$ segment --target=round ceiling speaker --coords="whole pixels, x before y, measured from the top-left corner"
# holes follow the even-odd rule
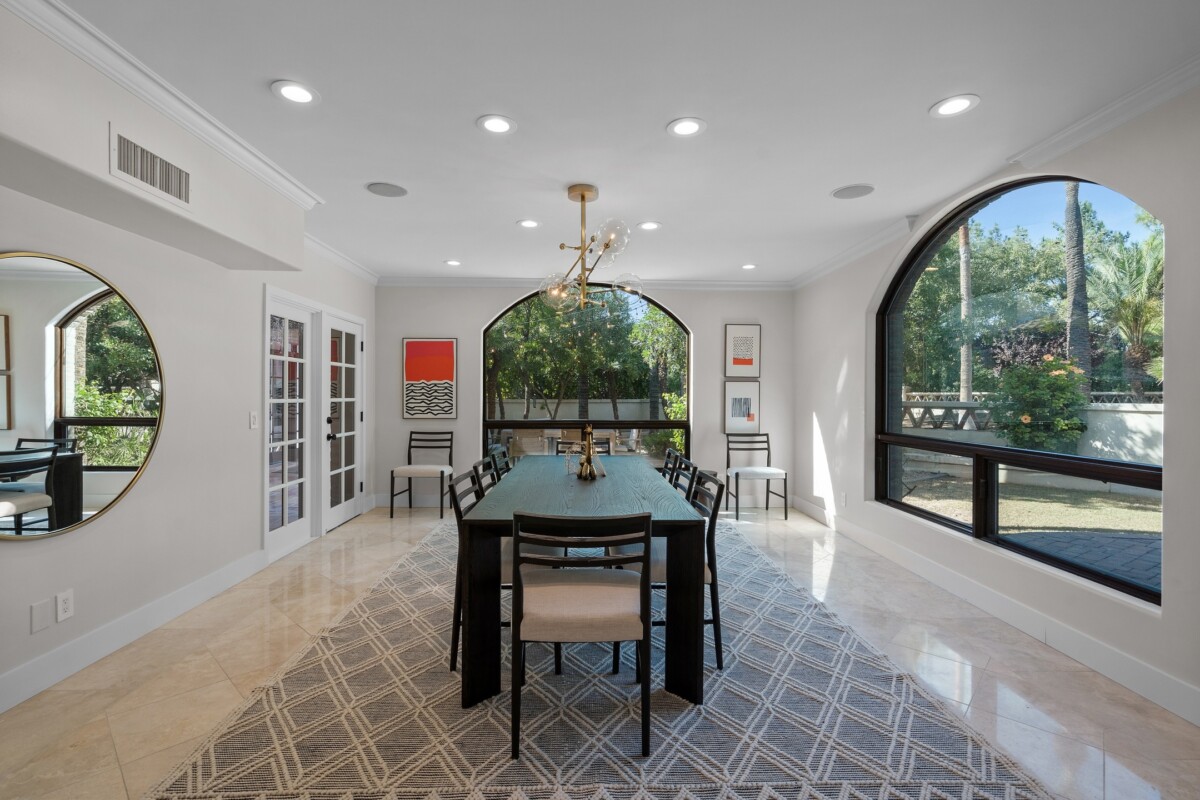
[[[831,196],[837,199],[846,200],[861,198],[870,194],[876,189],[873,185],[863,183],[847,185],[836,189],[831,192]]]

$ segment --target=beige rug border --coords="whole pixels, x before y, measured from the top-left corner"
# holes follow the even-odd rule
[[[224,729],[236,721],[296,663],[302,658],[322,635],[342,622],[352,609],[386,579],[397,567],[430,538],[445,528],[454,529],[455,522],[440,520],[410,550],[385,569],[371,587],[359,594],[332,620],[317,631],[261,685],[254,687],[241,704],[211,728],[200,743],[159,781],[142,795],[142,800],[153,800],[155,794],[168,794],[165,790],[185,767],[197,759]],[[954,723],[954,727],[967,735],[977,737],[987,744],[1006,768],[1027,778],[1031,787],[1040,791],[1050,800],[1056,797],[1041,781],[990,739],[969,725],[949,704],[947,700],[927,690],[912,673],[900,669],[887,654],[878,649],[853,627],[847,624],[821,600],[796,581],[767,553],[738,529],[738,521],[722,519],[718,523],[727,526],[736,533],[783,578],[789,587],[809,597],[889,665],[910,684],[915,692],[938,708]],[[753,784],[728,783],[680,784],[661,788],[676,788],[682,791],[715,787],[738,788],[792,788],[821,785],[822,782],[800,781]],[[549,784],[523,784],[510,787],[489,787],[488,792],[495,790],[563,790],[560,786]],[[585,789],[599,791],[617,786],[625,787],[633,784],[595,784],[570,787],[572,796]],[[406,790],[397,788],[385,791],[381,797],[430,794],[430,790]],[[296,789],[297,795],[314,790]],[[463,793],[479,793],[479,789],[473,788]],[[844,785],[855,786],[855,781],[843,781]],[[332,796],[345,790],[328,790]],[[325,790],[315,790],[318,797]]]

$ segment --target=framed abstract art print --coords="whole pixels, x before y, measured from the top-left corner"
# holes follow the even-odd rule
[[[761,344],[761,324],[725,324],[725,365],[724,374],[726,378],[760,378]]]

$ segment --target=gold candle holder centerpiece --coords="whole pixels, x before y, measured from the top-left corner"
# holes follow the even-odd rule
[[[585,426],[583,434],[582,451],[580,456],[579,467],[577,474],[577,478],[581,480],[595,480],[597,477],[597,473],[593,463],[594,449],[593,430],[591,424]]]

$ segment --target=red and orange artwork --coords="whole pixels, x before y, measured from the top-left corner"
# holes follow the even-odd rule
[[[408,418],[456,418],[456,339],[403,339],[403,417]]]

